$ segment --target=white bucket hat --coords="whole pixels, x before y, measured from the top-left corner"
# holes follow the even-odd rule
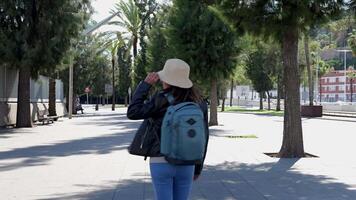
[[[188,64],[182,60],[178,59],[168,59],[165,64],[163,69],[160,71],[158,73],[160,80],[170,85],[175,86],[182,88],[191,88],[193,85],[192,81],[189,78],[190,68]]]

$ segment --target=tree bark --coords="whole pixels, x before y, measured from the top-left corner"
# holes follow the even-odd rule
[[[217,100],[218,102],[217,95],[217,80],[215,79],[211,81],[210,96],[210,117],[209,126],[211,126],[218,125],[217,112]]]
[[[29,67],[21,67],[20,69],[19,67],[18,84],[18,92],[17,109],[16,126],[17,128],[26,127],[32,127],[32,122],[30,104],[30,83],[31,71],[30,73],[31,68]]]
[[[73,93],[72,104],[72,114],[77,114],[77,108],[76,110],[77,106],[77,102],[76,104],[77,97],[75,93]],[[74,86],[73,87],[74,89]]]
[[[136,34],[133,39],[133,53],[134,61],[137,55],[137,48],[138,38]]]
[[[300,76],[297,57],[298,55],[298,29],[289,28],[284,33],[282,37],[282,51],[284,75],[285,97],[284,121],[283,140],[282,145],[278,157],[288,158],[305,157],[303,142],[302,126],[301,122],[300,103],[300,94],[299,90],[300,82]]]
[[[54,116],[58,115],[56,113],[56,82],[54,78],[49,78],[49,104],[48,106],[49,116]]]
[[[319,79],[319,103],[321,106],[322,98],[322,90],[321,83],[321,79]]]
[[[267,91],[268,107],[268,110],[271,110],[271,103],[269,91]]]
[[[305,33],[304,36],[304,47],[305,51],[306,61],[308,76],[309,95],[309,105],[312,106],[313,106],[313,104],[314,98],[313,100],[314,94],[314,90],[311,66],[310,64],[310,60],[309,43],[309,37],[307,33]]]
[[[231,83],[230,94],[230,107],[232,107],[233,95],[233,93],[234,81],[235,80],[231,79]]]
[[[260,100],[260,104],[259,109],[262,110],[263,110],[263,92],[260,92],[259,94]]]
[[[112,111],[115,111],[115,102],[116,104],[115,99],[116,99],[115,92],[115,57],[113,53],[112,58]]]
[[[97,95],[96,98],[96,103],[95,110],[98,111],[99,109],[99,99]]]
[[[353,100],[353,78],[350,78],[350,101],[352,104]]]
[[[279,74],[277,77],[277,100],[276,111],[280,111],[281,109],[281,96],[282,90],[281,77]]]
[[[223,99],[222,97],[222,107],[221,112],[224,112],[225,110],[225,98],[226,100],[225,96]]]

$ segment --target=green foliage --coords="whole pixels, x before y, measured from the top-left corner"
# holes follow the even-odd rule
[[[139,16],[141,21],[139,32],[139,40],[140,46],[141,48],[139,52],[138,57],[135,58],[135,63],[134,70],[135,68],[134,85],[136,85],[137,84],[146,77],[147,73],[146,74],[147,58],[147,42],[145,38],[147,35],[148,30],[151,28],[153,19],[154,19],[153,15],[157,7],[157,3],[153,0],[135,0],[135,4],[138,8],[139,12]]]
[[[21,0],[17,1],[1,1],[0,6],[0,62],[16,68],[31,67],[31,72],[33,77],[37,77],[38,73],[41,69],[46,69],[49,71],[59,64],[65,54],[70,48],[72,39],[78,37],[79,33],[84,27],[84,23],[88,18],[90,10],[90,2],[87,0],[74,0],[38,1],[28,1]]]
[[[315,24],[321,24],[327,21],[332,17],[339,15],[346,4],[346,1],[339,0],[335,2],[335,1],[306,0],[298,1],[283,0],[267,1],[263,0],[249,1],[221,0],[221,9],[224,13],[231,21],[239,31],[248,31],[257,35],[272,36],[277,39],[281,39],[283,34],[292,28],[302,32]]]
[[[342,70],[343,68],[342,61],[339,59],[333,59],[325,61],[330,67],[336,70]]]
[[[246,74],[249,78],[250,79],[255,90],[259,93],[263,93],[272,89],[273,87],[273,82],[269,72],[269,67],[268,63],[270,58],[272,57],[269,57],[267,52],[262,45],[257,45],[257,47],[256,51],[250,54],[247,62],[246,69]]]
[[[139,31],[141,26],[141,22],[139,9],[136,5],[133,0],[129,0],[128,2],[121,0],[115,6],[115,11],[111,11],[114,12],[119,12],[118,16],[120,20],[111,22],[109,24],[117,25],[122,28],[128,33],[129,33],[131,38],[129,43],[132,44],[134,57],[136,57],[137,53],[137,44],[139,35]]]
[[[171,56],[167,42],[166,35],[167,22],[168,18],[166,14],[168,12],[169,12],[168,8],[163,8],[157,13],[152,25],[152,29],[149,31],[148,36],[149,39],[147,51],[147,62],[146,71],[149,72],[154,72],[158,71],[162,69],[167,59],[175,56]]]
[[[354,56],[355,54],[356,56],[356,29],[354,29],[350,35],[348,39],[348,44],[351,48]]]
[[[104,49],[103,48],[104,41],[98,37],[92,36],[85,36],[87,37],[82,37],[75,49],[72,50],[62,65],[69,65],[70,63],[69,59],[73,59],[74,84],[73,87],[74,94],[78,94],[80,95],[84,94],[84,89],[89,86],[92,90],[92,94],[97,95],[104,95],[104,88],[105,84],[110,84],[111,71],[110,62],[109,63],[110,58],[103,54]],[[66,69],[61,72],[61,78],[64,83],[66,92],[68,87],[68,68],[64,68]]]
[[[131,51],[128,45],[124,45],[119,48],[118,49],[117,53],[117,57],[119,73],[118,83],[119,91],[119,97],[124,98],[126,98],[128,94],[128,89],[130,88],[131,84],[131,57],[127,52]]]
[[[216,80],[228,77],[229,78],[235,67],[235,60],[237,53],[235,43],[235,36],[230,26],[228,25],[204,4],[198,1],[180,0],[176,0],[171,11],[167,33],[168,39],[168,46],[173,56],[185,60],[191,67],[191,73],[194,80],[202,83],[206,83],[212,80]]]

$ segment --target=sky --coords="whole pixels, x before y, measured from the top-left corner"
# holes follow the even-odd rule
[[[94,9],[94,13],[91,18],[91,19],[97,21],[95,22],[99,22],[104,19],[111,15],[110,11],[115,8],[114,7],[115,3],[119,1],[120,0],[92,0],[92,6]],[[114,26],[106,25],[104,25],[98,29],[99,32],[103,32],[107,31],[118,30],[118,28]],[[116,19],[118,18],[115,18],[112,20]]]
[[[99,22],[104,19],[111,15],[110,11],[114,9],[115,7],[115,3],[119,2],[121,0],[92,0],[92,6],[94,9],[94,13],[91,18],[97,22]],[[105,25],[98,29],[99,32],[119,30],[117,27],[108,25]],[[157,0],[158,3],[161,3],[168,0]],[[115,18],[113,20],[117,19],[119,18]],[[126,1],[128,0],[124,0]]]

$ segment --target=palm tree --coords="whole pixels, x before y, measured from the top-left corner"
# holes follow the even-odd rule
[[[141,20],[139,14],[139,10],[137,6],[135,4],[133,0],[129,0],[127,3],[121,0],[120,2],[115,5],[115,11],[112,12],[118,12],[117,16],[119,17],[120,21],[114,21],[109,23],[109,24],[116,25],[124,29],[131,35],[130,38],[132,44],[133,50],[133,55],[135,59],[137,55],[137,48],[138,44],[139,32],[141,24]]]
[[[115,69],[117,65],[117,58],[116,56],[119,48],[126,45],[125,42],[125,40],[120,32],[105,32],[105,33],[101,35],[107,38],[104,39],[107,41],[104,45],[104,49],[105,47],[109,51],[111,55],[112,69],[112,111],[116,110],[115,109],[115,102],[116,98],[115,93]]]

